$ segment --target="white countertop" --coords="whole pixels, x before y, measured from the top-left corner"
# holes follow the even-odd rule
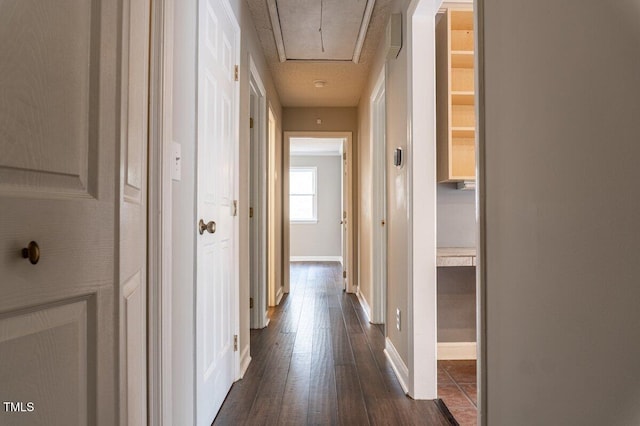
[[[476,266],[476,247],[467,247],[463,248],[459,247],[439,247],[437,250],[437,254],[436,267],[447,267],[470,266]]]

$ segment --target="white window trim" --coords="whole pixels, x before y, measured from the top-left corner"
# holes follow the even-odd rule
[[[290,217],[290,224],[314,224],[318,223],[317,194],[317,166],[290,166],[290,171],[289,175],[291,176],[291,172],[295,170],[300,171],[312,171],[313,175],[313,194],[295,194],[289,193],[289,200],[291,199],[291,195],[313,195],[313,219],[295,219]]]

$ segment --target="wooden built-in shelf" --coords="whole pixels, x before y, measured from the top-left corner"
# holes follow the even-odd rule
[[[475,181],[475,131],[476,125],[475,96],[474,45],[473,10],[450,9],[441,16],[436,24],[436,55],[437,69],[436,76],[437,96],[437,155],[438,167],[437,176],[439,182]]]

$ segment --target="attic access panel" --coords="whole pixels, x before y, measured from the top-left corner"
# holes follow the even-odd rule
[[[375,0],[267,0],[275,39],[280,61],[351,61],[358,63],[363,43],[365,39]]]

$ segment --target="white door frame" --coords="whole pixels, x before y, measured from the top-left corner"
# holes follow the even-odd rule
[[[253,146],[250,147],[252,156],[258,165],[257,170],[257,183],[250,179],[250,204],[257,200],[257,205],[253,206],[254,212],[253,221],[257,222],[257,226],[250,225],[250,230],[252,241],[257,241],[258,248],[250,247],[251,269],[255,269],[256,263],[254,257],[258,258],[256,271],[249,276],[256,276],[255,283],[251,282],[251,296],[254,302],[254,307],[251,312],[251,328],[265,328],[268,321],[267,312],[267,222],[266,218],[267,200],[267,113],[266,90],[261,77],[251,55],[249,57],[250,96],[255,96],[256,100],[255,110],[250,111],[253,121]],[[259,308],[264,306],[264,310]]]
[[[408,252],[410,257],[408,276],[408,366],[409,374],[408,393],[415,399],[435,399],[437,395],[437,331],[436,236],[436,133],[435,82],[435,16],[440,6],[429,0],[411,0],[407,13],[408,97],[407,101],[408,137],[407,149],[408,201],[409,220],[408,229]]]
[[[356,293],[358,288],[357,283],[353,280],[355,268],[354,263],[354,254],[355,246],[354,242],[353,215],[354,196],[353,183],[353,149],[352,132],[326,132],[322,131],[310,132],[290,131],[292,132],[284,132],[283,157],[284,157],[283,176],[283,208],[284,212],[283,237],[283,244],[285,256],[283,260],[283,268],[287,273],[286,278],[290,267],[290,261],[289,257],[290,249],[289,232],[290,226],[288,210],[289,202],[289,189],[288,185],[290,164],[289,160],[290,138],[343,138],[345,141],[344,145],[347,156],[348,179],[347,186],[350,194],[346,194],[347,202],[347,245],[350,249],[347,254],[343,253],[343,258],[346,257],[347,268],[348,286],[346,290],[349,293]],[[287,278],[285,281],[285,291],[287,294],[290,290],[290,283]]]
[[[278,117],[272,105],[268,103],[267,172],[267,269],[267,292],[268,306],[275,306],[279,304],[283,296],[284,288],[282,281],[282,236],[281,229],[283,217],[282,213],[283,205],[277,196],[282,195],[281,176],[281,166],[282,162],[278,163],[278,147],[280,143]]]
[[[370,120],[372,143],[370,157],[372,168],[372,184],[371,201],[372,223],[372,238],[373,260],[370,265],[373,288],[373,292],[371,312],[371,323],[386,324],[387,269],[386,206],[387,201],[386,188],[386,120],[385,96],[386,66],[383,66],[379,74],[370,99],[370,109],[371,115]]]
[[[173,42],[174,0],[161,0],[152,2],[151,20],[150,98],[149,195],[148,230],[149,269],[148,304],[149,310],[148,325],[148,390],[149,424],[158,425],[172,425],[172,302],[172,225],[172,184],[171,171],[172,165],[173,77]]]

